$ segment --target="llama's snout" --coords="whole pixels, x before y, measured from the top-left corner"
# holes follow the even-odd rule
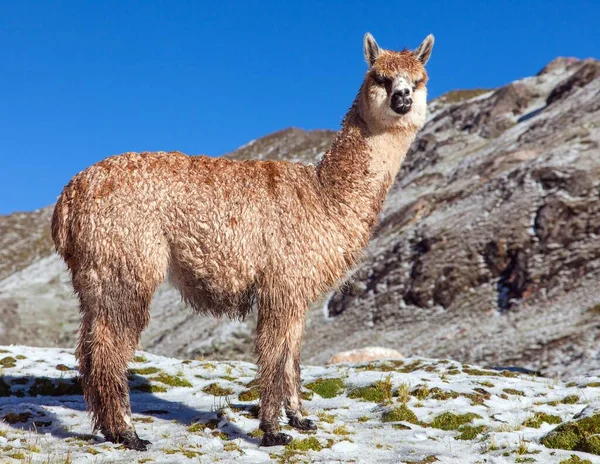
[[[410,89],[405,87],[401,89],[395,90],[391,97],[390,105],[393,111],[399,114],[403,115],[409,112],[412,104],[411,92]]]

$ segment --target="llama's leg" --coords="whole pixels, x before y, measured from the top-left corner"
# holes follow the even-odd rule
[[[315,422],[302,416],[301,388],[300,371],[300,351],[301,339],[298,339],[296,348],[293,354],[293,367],[286,368],[284,388],[284,398],[286,415],[289,420],[289,425],[298,430],[316,430],[317,426]]]
[[[78,285],[74,278],[74,285],[79,294],[83,317],[77,353],[84,397],[92,417],[94,430],[100,430],[108,441],[123,443],[128,449],[145,450],[149,442],[138,437],[132,422],[127,377],[127,366],[139,342],[140,334],[149,321],[149,305],[154,285],[145,285],[146,289],[142,290],[143,285],[139,283],[104,284],[99,286],[100,292],[91,292],[89,287]]]
[[[294,353],[299,353],[303,327],[304,309],[301,304],[295,304],[282,298],[275,301],[279,304],[273,304],[273,300],[259,304],[259,317],[257,331],[257,349],[260,379],[261,400],[260,419],[260,427],[264,434],[261,445],[268,446],[285,445],[291,441],[291,436],[280,432],[279,422],[281,407],[289,395],[294,407],[299,407],[297,358]]]

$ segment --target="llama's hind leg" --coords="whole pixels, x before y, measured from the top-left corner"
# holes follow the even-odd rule
[[[84,396],[92,418],[94,429],[100,430],[108,441],[123,443],[128,449],[145,450],[149,442],[138,437],[132,422],[127,377],[127,366],[139,342],[140,334],[149,321],[149,304],[153,292],[148,290],[140,292],[141,285],[113,285],[109,291],[101,293],[100,298],[90,296],[84,288],[79,288],[83,318],[77,354]]]

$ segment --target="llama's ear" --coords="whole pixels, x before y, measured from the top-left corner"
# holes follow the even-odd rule
[[[367,32],[364,37],[363,45],[364,51],[364,55],[367,63],[371,68],[375,62],[381,51],[373,36]]]
[[[434,36],[430,33],[423,41],[415,52],[416,57],[425,65],[428,61],[431,55],[434,42]]]

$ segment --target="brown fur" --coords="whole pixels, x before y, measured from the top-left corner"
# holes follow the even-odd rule
[[[357,260],[368,241],[387,192],[418,129],[424,121],[403,117],[381,120],[373,107],[374,84],[367,77],[330,150],[316,167],[287,162],[244,161],[188,156],[178,152],[130,153],[111,157],[77,174],[64,189],[56,205],[51,229],[56,248],[68,264],[80,302],[83,319],[77,352],[85,397],[95,426],[112,438],[132,432],[126,373],[127,365],[149,320],[149,305],[154,291],[167,274],[189,305],[199,312],[243,318],[256,301],[259,313],[256,342],[261,386],[261,428],[270,434],[279,431],[279,412],[283,403],[289,417],[301,418],[299,357],[305,312],[309,303],[340,281]],[[391,76],[407,72],[414,80],[427,78],[422,64],[412,52],[383,52],[373,67]]]

